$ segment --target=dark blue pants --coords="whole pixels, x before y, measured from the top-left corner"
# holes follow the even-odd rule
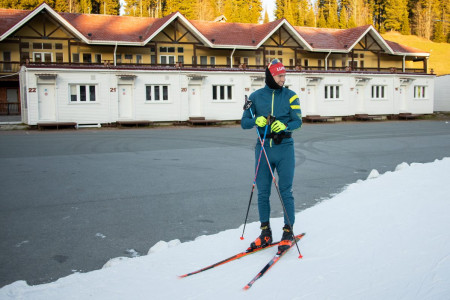
[[[293,141],[276,145],[273,142],[270,148],[270,140],[267,139],[264,146],[273,172],[278,174],[278,179],[277,181],[282,199],[287,212],[284,216],[284,223],[289,225],[288,218],[292,226],[295,221],[295,210],[294,199],[292,193],[292,189],[295,165],[295,157]],[[256,181],[258,192],[258,206],[260,222],[268,222],[270,217],[270,197],[273,178],[269,169],[264,153],[262,154]],[[258,142],[255,148],[255,171],[257,164],[261,148],[261,144]]]

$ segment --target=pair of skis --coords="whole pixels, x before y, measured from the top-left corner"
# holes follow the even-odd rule
[[[282,241],[276,242],[269,245],[263,248],[259,248],[253,249],[250,248],[245,251],[232,256],[228,258],[208,266],[193,272],[178,276],[180,278],[184,278],[216,267],[235,260],[239,259],[243,257],[260,251],[266,249],[279,245]],[[282,251],[278,251],[275,255],[257,275],[244,287],[244,290],[247,290],[260,278],[274,265],[280,260],[280,258],[294,246],[296,241],[298,241],[306,234],[304,233],[295,236],[295,242],[292,243],[289,248]]]

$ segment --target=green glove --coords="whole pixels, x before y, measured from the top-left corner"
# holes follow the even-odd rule
[[[262,127],[266,126],[267,122],[267,119],[265,117],[261,116],[257,118],[256,117],[255,123],[257,126]]]
[[[271,126],[272,131],[276,133],[280,133],[278,132],[283,131],[286,129],[286,125],[281,122],[278,120],[276,120]]]

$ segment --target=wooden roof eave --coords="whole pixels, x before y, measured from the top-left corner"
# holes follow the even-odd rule
[[[287,30],[298,44],[305,50],[313,51],[313,49],[310,44],[306,42],[303,38],[286,20],[287,19],[283,19],[278,25],[263,38],[257,46],[257,48],[258,48],[262,47],[265,42],[278,30],[283,26],[286,26],[288,30]]]
[[[394,53],[393,49],[389,46],[381,35],[374,29],[372,25],[370,25],[366,30],[365,32],[361,34],[359,38],[348,48],[347,52],[351,52],[356,45],[361,41],[364,36],[370,33],[373,33],[372,37],[377,43],[386,53],[390,54],[394,54]]]
[[[45,10],[54,18],[64,26],[64,28],[76,37],[89,45],[89,40],[80,32],[68,22],[49,6],[44,2],[34,9],[31,13],[27,15],[21,20],[13,26],[0,37],[0,41],[4,40],[17,30],[23,26],[38,14]]]
[[[182,24],[188,28],[196,39],[197,39],[206,46],[211,47],[213,47],[213,45],[196,27],[192,25],[192,23],[187,20],[180,12],[176,12],[173,16],[162,25],[143,42],[144,45],[150,42],[160,33],[171,23],[178,18],[182,23]]]

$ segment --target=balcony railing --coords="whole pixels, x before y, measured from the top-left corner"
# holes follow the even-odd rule
[[[0,115],[20,115],[20,103],[18,102],[10,102],[6,103],[0,103]]]
[[[265,65],[258,65],[234,64],[232,68],[228,65],[194,64],[174,63],[176,64],[147,64],[125,63],[118,63],[114,66],[113,61],[105,60],[100,63],[86,63],[44,62],[28,62],[26,66],[65,68],[109,68],[132,69],[152,69],[156,68],[179,69],[207,69],[216,70],[220,69],[245,70],[265,70]],[[417,73],[426,74],[427,72],[422,68],[405,68],[405,72],[400,68],[391,67],[385,68],[376,68],[360,67],[356,68],[346,67],[335,67],[329,66],[326,71],[325,66],[286,66],[286,69],[299,72],[356,72],[379,73]],[[20,69],[21,63],[17,62],[8,62],[0,61],[0,73],[17,73]]]

